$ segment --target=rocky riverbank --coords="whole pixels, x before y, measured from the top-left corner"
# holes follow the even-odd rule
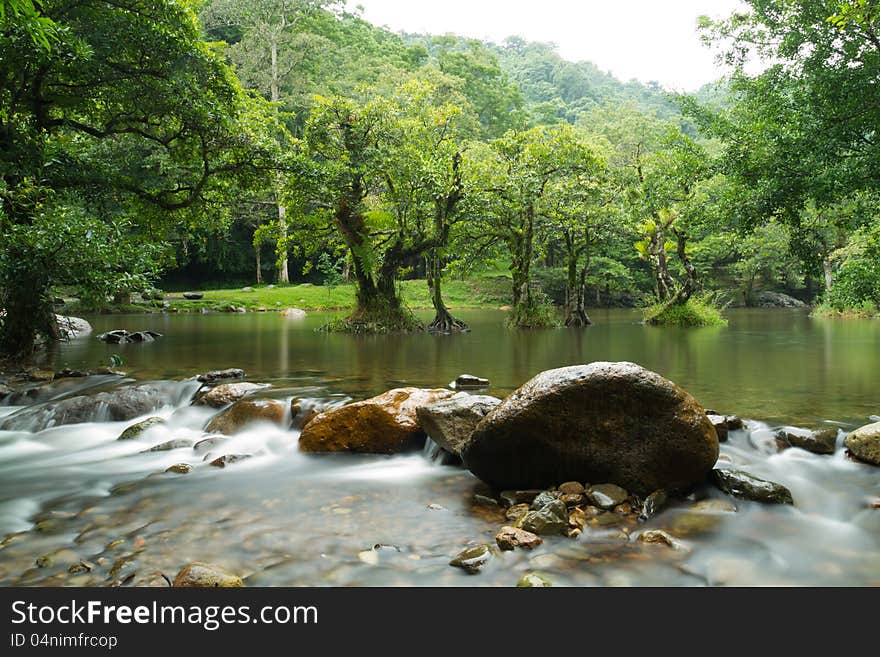
[[[578,568],[605,570],[647,560],[666,572],[701,571],[685,563],[737,517],[753,523],[763,514],[782,525],[800,520],[799,507],[814,504],[805,488],[772,481],[750,467],[745,448],[786,458],[836,459],[845,453],[870,464],[880,439],[876,424],[849,431],[767,427],[729,415],[706,412],[692,396],[656,374],[630,363],[598,363],[542,373],[503,400],[481,393],[488,382],[475,377],[474,394],[459,391],[467,385],[433,389],[401,388],[361,401],[291,395],[232,370],[205,373],[180,382],[127,383],[119,374],[81,376],[82,394],[73,394],[65,376],[6,376],[7,397],[35,384],[46,399],[2,416],[0,429],[15,440],[74,442],[84,435],[107,435],[102,448],[149,469],[144,476],[114,483],[108,497],[46,497],[32,517],[33,527],[10,534],[0,545],[0,582],[25,584],[158,585],[223,581],[248,584],[274,581],[279,572],[295,572],[296,557],[282,545],[292,543],[310,556],[309,537],[321,537],[314,549],[335,556],[337,570],[317,568],[339,584],[364,568],[390,568],[388,584],[427,572],[445,582],[442,567],[499,584],[544,585],[581,581]],[[312,472],[350,468],[356,463],[427,468],[433,484],[361,484],[347,477],[311,493],[295,483]],[[462,464],[439,468],[424,461],[417,451],[429,438]],[[269,462],[304,468],[295,478],[265,472]],[[236,545],[237,528],[246,528],[247,547]],[[863,513],[876,513],[867,488]],[[282,508],[296,508],[286,518],[276,514]],[[19,403],[42,397],[15,397]],[[485,481],[477,484],[467,469]]]

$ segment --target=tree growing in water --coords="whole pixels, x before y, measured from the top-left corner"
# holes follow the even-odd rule
[[[403,304],[396,289],[400,271],[432,252],[436,259],[446,242],[462,196],[461,160],[453,126],[459,107],[435,103],[436,89],[427,82],[414,82],[400,86],[394,94],[386,96],[371,93],[363,102],[339,97],[318,99],[307,124],[305,138],[307,157],[302,175],[291,184],[309,199],[312,215],[328,217],[351,254],[357,290],[355,312],[332,329],[359,332],[420,330],[421,325]],[[432,267],[432,283],[440,322],[455,322],[442,303],[438,270]]]
[[[506,245],[511,261],[513,309],[509,324],[519,328],[544,326],[552,322],[539,300],[532,294],[531,269],[537,241],[546,224],[548,206],[545,197],[553,187],[570,177],[595,174],[601,167],[601,161],[591,147],[568,124],[550,127],[537,127],[524,132],[510,132],[478,151],[474,159],[474,193],[470,203],[472,217],[481,223],[482,233]]]

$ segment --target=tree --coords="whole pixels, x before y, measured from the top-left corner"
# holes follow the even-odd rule
[[[254,183],[277,164],[271,147],[262,140],[269,124],[261,105],[244,94],[233,74],[212,49],[199,38],[199,26],[189,5],[168,1],[119,0],[112,3],[85,0],[75,4],[45,0],[39,14],[54,26],[49,46],[34,37],[29,21],[6,20],[0,42],[0,193],[3,240],[0,264],[0,306],[5,311],[0,328],[0,353],[21,358],[31,353],[36,335],[57,338],[51,307],[50,286],[67,278],[82,278],[71,271],[72,257],[90,253],[105,260],[92,263],[96,273],[110,260],[124,265],[124,241],[149,233],[153,241],[170,220],[195,221],[207,199],[224,194],[228,180],[235,176],[242,185]],[[83,211],[90,221],[118,221],[108,248],[119,248],[116,256],[88,244],[101,233],[78,230],[67,223],[83,221]],[[99,285],[101,274],[81,283]],[[56,237],[64,233],[71,239],[59,242]]]
[[[594,250],[613,232],[617,231],[619,216],[613,204],[620,191],[610,184],[606,174],[606,161],[596,154],[595,167],[583,169],[550,185],[547,191],[544,205],[546,214],[545,239],[560,245],[564,256],[566,269],[565,310],[565,327],[585,327],[592,323],[586,312],[586,289]]]
[[[338,0],[215,0],[206,6],[202,16],[207,28],[233,27],[241,31],[240,40],[229,48],[229,54],[244,82],[264,95],[282,117],[284,110],[291,111],[286,96],[294,96],[291,87],[295,87],[297,74],[312,51],[319,50],[322,38],[300,29],[303,21],[322,9],[340,7]],[[280,172],[276,181],[274,200],[277,207],[277,234],[281,239],[276,241],[279,250],[278,267],[278,280],[282,283],[289,283],[288,255],[285,249],[288,224],[287,207],[281,195],[283,178]],[[265,230],[254,237],[257,259]]]
[[[506,245],[510,256],[513,288],[513,312],[510,322],[517,327],[535,326],[548,322],[532,293],[530,270],[535,253],[536,239],[546,215],[545,194],[557,183],[569,176],[596,173],[601,163],[591,148],[579,138],[572,127],[564,124],[547,128],[539,127],[522,132],[510,132],[479,151],[473,167],[475,193],[471,203],[471,213],[482,223],[481,232],[490,239],[501,241]]]
[[[340,97],[318,98],[308,122],[305,135],[308,163],[303,175],[291,182],[312,208],[312,216],[328,217],[351,253],[357,287],[357,309],[339,328],[356,331],[411,330],[420,325],[402,305],[396,286],[401,269],[445,245],[462,194],[461,159],[453,135],[458,107],[436,103],[436,89],[428,83],[415,82],[401,86],[393,96],[368,94],[363,102]],[[432,282],[439,320],[448,320],[440,295],[439,271],[432,266]]]
[[[880,151],[875,127],[880,123],[880,110],[876,102],[876,81],[880,72],[880,16],[875,3],[861,0],[810,0],[794,3],[783,0],[749,0],[749,12],[740,12],[718,23],[703,19],[705,40],[723,43],[722,56],[729,62],[740,66],[757,57],[769,64],[765,71],[752,77],[740,71],[732,77],[730,88],[734,102],[728,108],[713,112],[691,106],[685,107],[708,131],[725,141],[721,169],[738,183],[743,192],[737,211],[745,224],[755,225],[772,216],[790,227],[808,273],[824,276],[827,292],[833,284],[833,265],[829,256],[845,245],[846,235],[874,220],[865,214],[860,225],[832,225],[840,203],[858,193],[878,194]],[[825,226],[817,249],[817,221]]]

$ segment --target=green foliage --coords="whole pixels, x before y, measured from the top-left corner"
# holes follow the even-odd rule
[[[727,320],[722,316],[721,311],[711,296],[693,296],[685,304],[661,303],[650,306],[644,310],[644,320],[646,324],[661,326],[690,327],[718,327],[727,326]]]
[[[528,303],[515,306],[507,318],[507,324],[510,328],[525,329],[558,328],[560,323],[555,310],[547,297],[542,298],[534,298]]]
[[[839,264],[835,273],[833,287],[825,293],[823,300],[823,306],[839,312],[844,312],[854,309],[863,310],[873,308],[880,308],[880,223],[869,231],[863,229],[854,234],[847,246],[834,253],[834,258]]]

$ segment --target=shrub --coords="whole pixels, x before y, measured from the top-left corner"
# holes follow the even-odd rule
[[[708,326],[727,326],[728,322],[722,315],[719,307],[711,296],[693,297],[684,304],[659,303],[648,307],[644,310],[645,323],[652,325],[687,327]]]

